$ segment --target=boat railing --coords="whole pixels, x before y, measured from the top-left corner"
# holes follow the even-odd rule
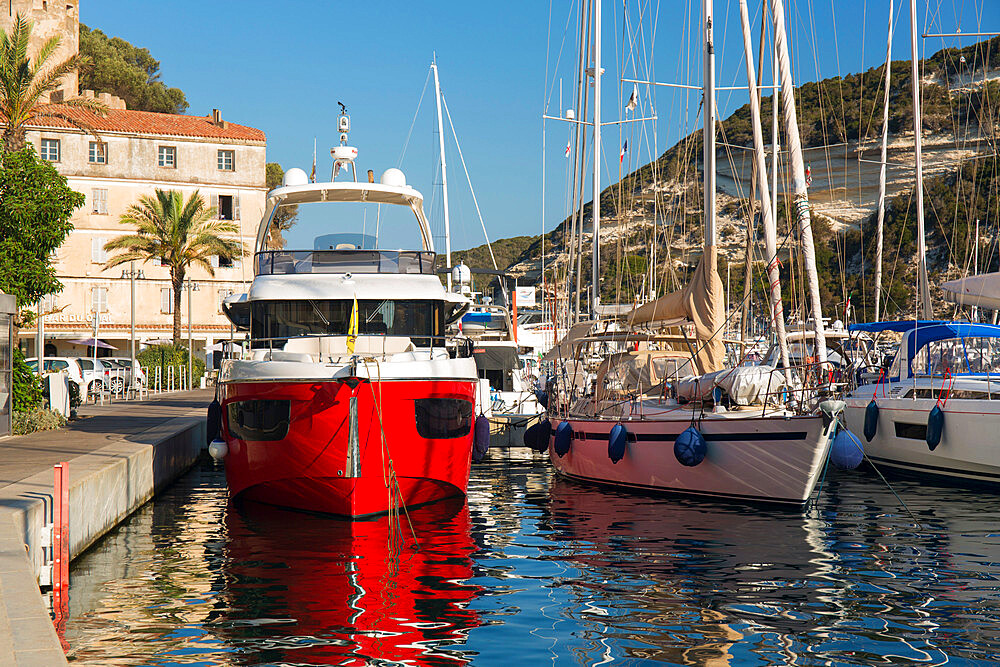
[[[435,275],[435,253],[431,251],[335,249],[329,250],[272,250],[260,251],[255,254],[255,274],[260,275],[297,274],[336,274],[347,273],[416,274]]]
[[[406,340],[412,344],[411,351],[424,350],[445,349],[454,357],[465,358],[472,357],[475,341],[464,337],[437,335],[424,335],[396,336],[381,334],[360,334],[355,338],[367,342],[382,340],[386,343],[393,340]],[[308,333],[291,336],[275,337],[257,337],[249,341],[249,350],[284,350],[289,341],[297,341],[329,339],[345,340],[350,337],[345,334],[317,333]],[[407,349],[395,349],[390,345],[384,344],[378,354],[390,354],[407,351]],[[357,352],[358,356],[376,353],[370,350]],[[352,354],[345,351],[342,357]]]

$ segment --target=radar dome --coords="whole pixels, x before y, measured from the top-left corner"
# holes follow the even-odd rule
[[[291,168],[285,172],[283,179],[283,186],[292,186],[307,185],[309,181],[308,177],[305,171],[299,168]]]
[[[400,169],[394,168],[389,168],[382,173],[380,180],[381,184],[400,187],[405,187],[406,185],[405,175]]]

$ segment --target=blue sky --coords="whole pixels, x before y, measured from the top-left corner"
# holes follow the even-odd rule
[[[345,102],[352,116],[351,142],[360,148],[359,170],[396,167],[427,77],[432,55],[436,51],[443,90],[491,239],[538,233],[542,225],[542,111],[547,97],[549,113],[558,116],[559,80],[563,81],[563,109],[570,107],[577,7],[576,2],[399,2],[200,2],[138,3],[133,0],[82,0],[81,19],[85,24],[149,49],[161,63],[162,81],[185,90],[192,114],[206,114],[219,107],[227,120],[263,129],[268,136],[268,160],[309,170],[315,136],[319,147],[319,173],[330,173],[329,148],[336,144],[337,100]],[[642,78],[649,62],[656,80],[700,84],[699,2],[633,0],[603,2],[604,91],[602,109],[606,122],[620,117],[619,77]],[[882,0],[795,0],[787,4],[797,82],[850,73],[883,63],[889,2]],[[642,89],[643,105],[655,104],[658,123],[634,124],[627,129],[632,170],[652,159],[654,142],[658,153],[701,125],[694,115],[700,97],[662,88]],[[436,148],[433,84],[428,85],[402,165],[409,182],[425,193],[428,212],[440,231],[440,196],[435,196]],[[1000,3],[996,0],[935,0],[929,15],[926,0],[918,1],[921,32],[1000,31]],[[544,225],[549,231],[565,217],[567,124],[549,121],[546,126]],[[482,244],[483,235],[456,150],[446,125],[453,249]],[[719,86],[744,84],[737,1],[715,1]],[[908,2],[897,0],[893,59],[909,59]],[[602,131],[608,175],[618,180],[619,130],[613,126]],[[921,56],[974,39],[922,39]],[[719,93],[722,117],[745,102],[745,93]],[[633,30],[635,49],[624,49],[624,11]],[[750,0],[752,23],[759,27],[760,2]]]

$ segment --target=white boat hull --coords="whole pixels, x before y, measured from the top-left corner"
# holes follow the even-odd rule
[[[673,492],[731,500],[803,505],[808,501],[826,462],[831,439],[831,428],[824,426],[822,417],[817,415],[752,417],[730,413],[721,415],[707,414],[696,425],[707,441],[708,451],[705,460],[695,467],[683,466],[674,455],[674,442],[679,434],[692,425],[691,410],[678,410],[676,418],[605,420],[568,418],[574,433],[569,452],[561,457],[554,451],[554,435],[549,447],[550,459],[559,473],[575,479],[638,490]],[[625,458],[614,464],[608,456],[608,439],[611,429],[618,423],[624,424],[630,435]],[[553,434],[562,420],[552,418]]]
[[[876,400],[880,410],[878,429],[870,443],[863,437],[865,410],[871,399],[872,389],[863,387],[846,398],[845,419],[849,428],[862,442],[867,455],[876,466],[887,467],[906,473],[962,481],[1000,485],[1000,400],[951,399],[944,403],[944,424],[940,442],[934,451],[930,450],[925,438],[928,416],[938,401],[934,398],[897,398],[881,396]]]

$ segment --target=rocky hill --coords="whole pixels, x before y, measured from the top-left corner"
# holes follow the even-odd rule
[[[990,262],[996,268],[1000,194],[996,151],[1000,117],[1000,37],[960,49],[945,49],[922,61],[925,201],[932,283],[968,271],[973,247],[971,231],[979,217],[981,269]],[[863,309],[872,307],[872,264],[885,65],[861,73],[804,84],[797,91],[797,109],[802,139],[813,180],[810,190],[824,303],[832,307],[850,297],[859,317],[871,315]],[[602,299],[611,302],[628,302],[649,291],[650,273],[654,273],[657,294],[684,284],[701,251],[701,130],[696,130],[654,160],[601,192]],[[891,202],[886,217],[884,280],[890,314],[912,308],[914,235],[912,121],[910,62],[893,61],[890,95],[890,146],[887,188]],[[730,283],[734,302],[742,292],[748,221],[752,215],[749,151],[730,148],[752,144],[748,104],[718,124],[718,141],[731,146],[718,154],[720,274],[727,283],[727,263],[732,263]],[[527,284],[541,282],[542,236],[514,238],[493,242],[498,264]],[[795,230],[788,231],[788,204],[779,186],[779,246],[784,239],[783,268],[789,310],[793,310],[802,289],[797,257],[789,261],[787,249],[794,247]],[[564,281],[569,257],[569,218],[545,236],[547,280]],[[492,268],[485,245],[460,253],[469,265]],[[584,265],[589,267],[591,202],[584,206]],[[763,285],[759,270],[754,270],[752,293],[763,300]],[[762,117],[770,118],[771,97],[762,99]],[[764,251],[755,238],[750,257],[760,259]]]

